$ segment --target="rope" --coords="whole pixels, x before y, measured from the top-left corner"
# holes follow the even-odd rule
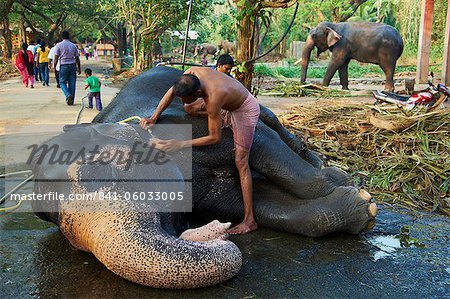
[[[282,42],[289,32],[294,23],[296,15],[297,15],[299,4],[297,1],[293,16],[289,25],[285,32],[278,42],[271,48],[265,53],[249,60],[245,61],[245,63],[253,62],[267,55],[271,52]]]
[[[132,116],[116,123],[123,124],[129,122],[133,120],[138,120],[139,122],[142,118],[138,116]]]
[[[32,175],[28,177],[23,181],[5,194],[0,200],[0,204],[3,204],[10,195],[21,188],[25,185],[32,179],[33,179],[34,175]],[[0,212],[12,211],[20,207],[22,200],[20,200],[18,204],[15,205],[10,207],[0,208]]]
[[[84,110],[84,101],[86,97],[87,99],[88,95],[87,93],[84,97],[82,97],[80,105],[80,110],[79,110],[75,120],[75,124],[79,124],[80,119],[82,111]]]
[[[11,176],[15,176],[17,175],[30,173],[33,171],[29,170],[26,170],[24,171],[19,171],[9,173],[1,174],[0,173],[0,178],[8,177]]]

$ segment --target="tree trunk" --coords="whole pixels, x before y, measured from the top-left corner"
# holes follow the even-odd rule
[[[123,57],[125,55],[126,47],[126,30],[123,23],[118,21],[117,26],[116,32],[117,46],[118,47],[117,51],[119,55],[119,57]]]
[[[19,15],[18,24],[18,31],[19,43],[19,47],[20,47],[22,43],[26,42],[26,43],[28,42],[27,39],[25,27],[22,15]]]
[[[138,71],[136,70],[140,69],[139,56],[140,36],[140,34],[136,28],[136,26],[132,25],[131,28],[132,35],[133,51],[133,65],[134,71]]]
[[[1,31],[4,42],[2,46],[2,54],[3,58],[7,59],[11,59],[12,57],[12,36],[10,28],[9,17],[7,14],[1,21],[2,28],[0,29]]]
[[[239,23],[237,35],[237,60],[241,63],[248,60],[252,58],[255,52],[254,25],[254,21],[257,11],[255,11],[253,16],[245,14],[243,16]],[[254,63],[250,62],[245,64],[245,70],[237,70],[237,79],[251,92],[251,86],[253,74]],[[242,14],[243,7],[238,7],[238,15]],[[250,1],[253,3],[256,1]]]

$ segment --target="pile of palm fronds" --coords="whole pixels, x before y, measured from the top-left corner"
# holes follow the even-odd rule
[[[297,107],[291,112],[280,117],[280,121],[293,133],[307,138],[309,146],[328,157],[329,164],[342,168],[352,174],[358,182],[375,195],[377,199],[389,204],[397,204],[406,207],[436,211],[450,216],[450,109],[439,109],[428,113],[421,111],[405,113],[396,108],[376,111],[367,106],[328,106],[324,108],[315,106]]]

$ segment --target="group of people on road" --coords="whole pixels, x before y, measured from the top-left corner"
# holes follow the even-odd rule
[[[43,40],[38,40],[37,43],[32,40],[29,46],[26,42],[22,44],[22,48],[19,52],[16,61],[16,67],[22,77],[23,83],[26,87],[31,86],[29,87],[34,88],[34,82],[42,82],[43,86],[49,86],[49,75],[50,49]]]
[[[84,58],[87,60],[89,60],[89,58],[94,58],[97,62],[98,58],[98,52],[95,46],[89,45],[85,45],[87,46],[82,49],[82,55],[86,57]]]
[[[16,67],[21,75],[24,86],[34,88],[35,82],[42,82],[42,86],[49,86],[49,78],[50,68],[54,69],[57,88],[61,88],[65,98],[67,105],[73,105],[75,97],[77,74],[81,75],[81,65],[79,57],[79,51],[76,45],[70,41],[70,36],[69,32],[65,31],[61,34],[62,41],[57,41],[54,47],[50,49],[43,40],[31,41],[30,45],[23,43],[16,59]],[[86,81],[85,90],[89,89],[88,97],[89,103],[88,108],[93,108],[93,98],[95,97],[97,110],[101,111],[102,107],[100,95],[100,89],[101,83],[99,79],[92,75],[92,70],[88,68],[85,71]]]

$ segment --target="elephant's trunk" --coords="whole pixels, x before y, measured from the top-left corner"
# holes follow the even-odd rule
[[[301,67],[302,65],[301,78],[301,82],[305,82],[306,81],[307,71],[308,66],[311,53],[315,45],[311,35],[308,35],[305,45],[302,52],[302,60]]]
[[[169,235],[162,229],[159,223],[159,215],[155,213],[117,212],[91,212],[87,213],[61,213],[61,219],[60,226],[61,230],[76,248],[93,253],[106,267],[119,276],[136,283],[156,288],[182,289],[204,287],[220,283],[233,277],[240,269],[242,262],[242,256],[236,245],[230,241],[216,240],[204,242],[196,242],[179,239]]]

